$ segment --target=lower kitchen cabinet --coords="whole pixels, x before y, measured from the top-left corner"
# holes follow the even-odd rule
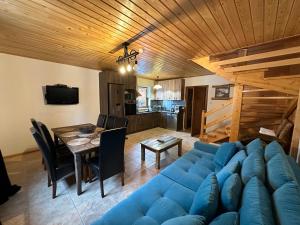
[[[160,127],[172,130],[176,130],[177,131],[182,130],[182,127],[183,119],[180,113],[179,114],[175,113],[161,112],[153,112],[151,113],[142,113],[140,114],[127,116],[128,120],[128,125],[127,132],[128,134],[137,132],[157,127]]]

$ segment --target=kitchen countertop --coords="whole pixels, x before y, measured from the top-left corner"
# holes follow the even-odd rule
[[[137,112],[137,114],[142,114],[157,113],[166,113],[177,114],[180,112],[174,112],[163,110],[165,111],[149,111],[141,112]]]

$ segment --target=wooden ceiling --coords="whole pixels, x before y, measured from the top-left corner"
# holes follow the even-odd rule
[[[102,70],[109,69],[117,69],[116,58],[123,53],[122,50],[112,54],[108,52],[128,39],[135,40],[128,48],[143,49],[143,53],[138,56],[138,74],[151,78],[158,76],[162,79],[174,77],[183,77],[209,74],[211,73],[189,59],[225,52],[231,50],[300,34],[300,0],[107,0],[103,1],[95,0],[0,0],[0,52]]]

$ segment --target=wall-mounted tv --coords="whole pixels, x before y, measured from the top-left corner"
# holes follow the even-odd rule
[[[45,88],[45,96],[46,104],[64,105],[73,104],[78,104],[79,102],[79,89],[76,87],[69,87],[66,85],[47,85]]]

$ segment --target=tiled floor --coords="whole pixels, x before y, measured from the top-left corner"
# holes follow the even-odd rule
[[[6,160],[6,165],[12,182],[22,186],[21,191],[4,204],[0,206],[0,219],[3,225],[36,224],[70,224],[74,225],[81,224],[89,224],[96,219],[101,217],[105,212],[125,198],[140,186],[157,174],[159,172],[155,167],[155,157],[154,153],[146,151],[146,161],[142,165],[140,157],[140,147],[139,142],[145,139],[165,135],[170,135],[183,138],[183,153],[191,149],[193,144],[198,139],[192,137],[187,133],[172,131],[160,128],[157,128],[130,135],[126,141],[125,158],[126,173],[125,178],[125,186],[121,187],[120,177],[116,176],[105,181],[104,185],[106,197],[103,200],[100,195],[100,189],[98,179],[92,183],[83,184],[84,193],[77,197],[74,180],[62,181],[58,183],[57,197],[53,200],[51,197],[51,188],[47,188],[47,176],[41,164],[41,155],[37,152],[10,158]],[[162,169],[177,159],[177,147],[175,147],[162,154],[161,167]]]

